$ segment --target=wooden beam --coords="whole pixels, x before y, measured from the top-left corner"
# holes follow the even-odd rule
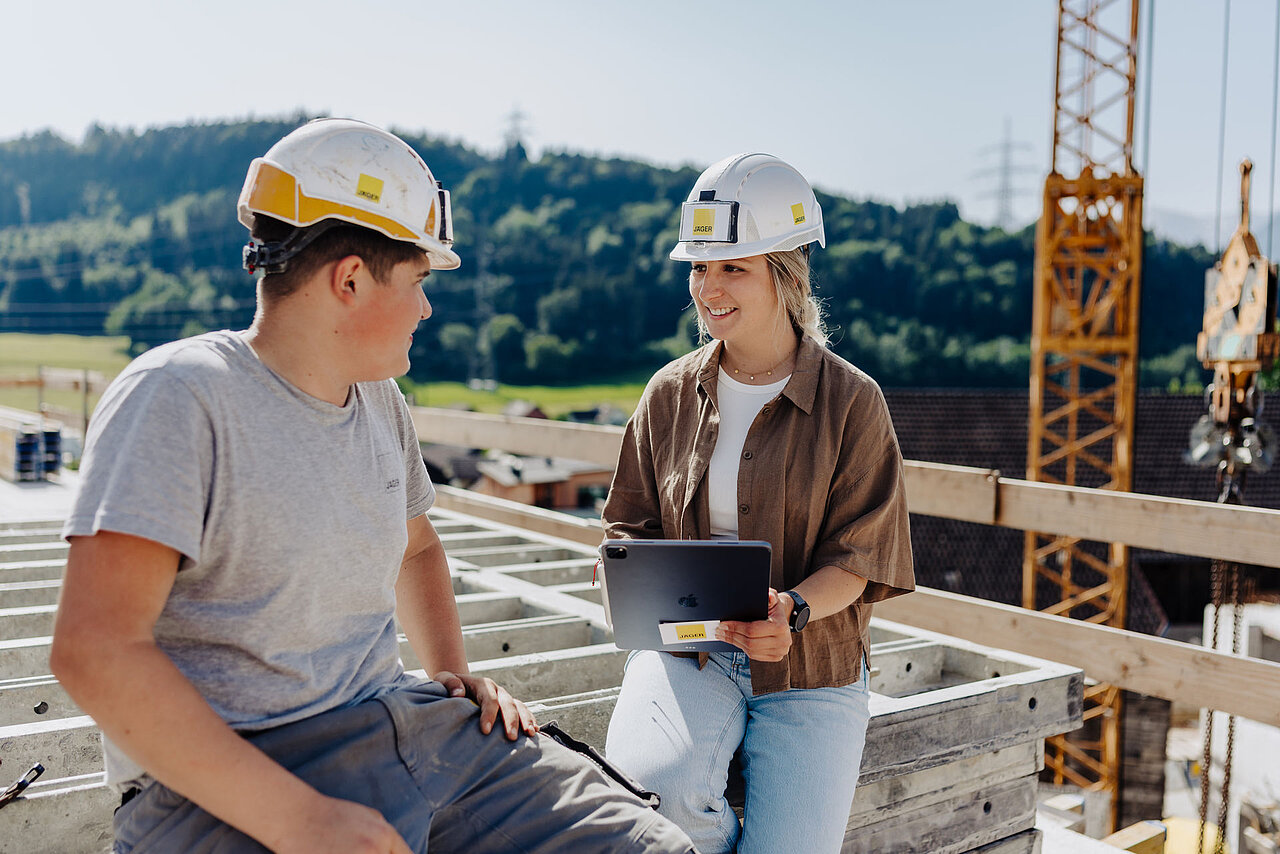
[[[1104,542],[1120,542],[1133,547],[1276,567],[1280,565],[1280,511],[1096,489],[1001,479],[997,525]],[[975,479],[986,473],[975,469]]]
[[[605,425],[579,424],[513,416],[492,415],[436,408],[416,407],[411,410],[415,428],[421,441],[457,445],[472,448],[492,448],[518,454],[561,457],[595,463],[612,468],[616,465],[624,428]]]
[[[917,461],[907,461],[905,468],[909,512],[990,525],[996,524],[998,518],[1001,480],[998,471]]]
[[[986,645],[1079,667],[1092,679],[1197,707],[1211,706],[1217,710],[1280,727],[1280,664],[1237,656],[1172,641],[922,587],[914,593],[875,604],[874,616]]]

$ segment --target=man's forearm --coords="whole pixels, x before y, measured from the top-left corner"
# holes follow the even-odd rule
[[[405,560],[396,584],[397,618],[416,655],[430,677],[443,670],[463,675],[469,672],[452,582],[442,547],[437,546]]]

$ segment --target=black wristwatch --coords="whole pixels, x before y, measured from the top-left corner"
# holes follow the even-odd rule
[[[782,594],[790,597],[795,603],[789,617],[789,625],[792,633],[798,633],[804,629],[810,619],[810,607],[799,593],[793,590],[787,590]]]

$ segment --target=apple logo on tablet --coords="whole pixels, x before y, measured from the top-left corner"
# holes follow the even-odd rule
[[[684,596],[678,599],[678,604],[684,607],[693,608],[697,607],[698,603],[697,597],[691,593],[690,595]]]

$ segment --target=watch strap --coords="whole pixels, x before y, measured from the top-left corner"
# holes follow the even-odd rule
[[[803,630],[809,619],[810,610],[808,604],[800,594],[793,590],[788,590],[783,593],[791,598],[794,604],[788,619],[789,626],[792,632],[797,633]]]

